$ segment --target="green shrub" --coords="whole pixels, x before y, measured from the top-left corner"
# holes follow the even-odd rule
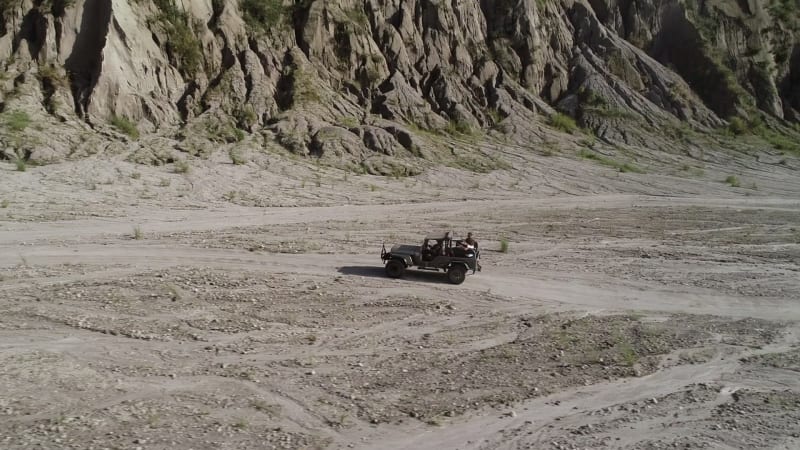
[[[189,163],[185,160],[179,160],[174,162],[174,172],[184,174],[189,173],[190,169],[190,167]]]
[[[233,149],[232,148],[229,152],[229,156],[233,165],[244,165],[248,162],[247,161],[244,157],[239,150]]]
[[[729,184],[732,187],[740,187],[740,182],[739,180],[736,176],[730,175],[725,179],[725,183]]]
[[[167,36],[166,47],[171,63],[180,69],[185,74],[195,72],[200,68],[203,58],[201,44],[193,28],[199,28],[202,24],[192,21],[188,13],[176,5],[175,0],[154,0],[160,12],[155,17],[156,22],[160,24]]]
[[[31,121],[30,116],[26,112],[17,110],[6,114],[3,121],[8,129],[14,132],[22,132],[30,125]]]
[[[617,348],[619,352],[620,357],[624,365],[631,367],[635,365],[638,361],[639,357],[637,353],[631,344],[627,342],[621,342],[617,344]]]
[[[466,135],[471,135],[475,133],[472,127],[468,122],[461,120],[453,120],[449,121],[445,130],[448,134],[453,135],[459,135],[457,134]]]
[[[239,5],[246,23],[250,28],[264,31],[273,28],[281,23],[285,16],[285,10],[281,0],[240,0]]]
[[[16,171],[23,172],[25,172],[27,168],[27,164],[25,160],[21,157],[17,157],[14,162],[15,164]]]
[[[258,116],[254,109],[252,105],[245,105],[245,106],[234,111],[233,115],[236,120],[238,127],[242,128],[249,129],[258,123]]]
[[[509,250],[509,242],[507,238],[502,238],[500,241],[500,247],[499,251],[502,253],[507,253]]]
[[[140,135],[137,127],[132,121],[127,118],[122,116],[118,116],[114,115],[111,119],[111,125],[121,132],[127,135],[134,140],[138,139]]]
[[[558,130],[571,134],[578,129],[576,122],[570,117],[566,115],[560,113],[556,113],[550,116],[549,122],[552,127]]]
[[[579,152],[579,156],[585,159],[596,161],[601,164],[606,166],[615,168],[624,173],[632,172],[633,173],[646,173],[643,169],[637,167],[629,163],[621,163],[612,159],[587,150],[582,150]]]
[[[765,128],[767,127],[762,127],[755,131],[759,136],[766,141],[776,149],[778,150],[787,151],[800,154],[800,144],[796,138],[797,137],[790,136]]]
[[[747,125],[744,120],[739,117],[734,117],[729,121],[728,130],[735,135],[741,135],[747,133],[748,129]]]

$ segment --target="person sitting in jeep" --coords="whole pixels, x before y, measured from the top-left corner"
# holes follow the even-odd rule
[[[433,255],[432,251],[431,246],[428,239],[426,239],[423,244],[421,248],[421,256],[423,261],[429,261],[433,259]]]
[[[477,249],[478,245],[477,241],[473,238],[473,234],[472,232],[468,232],[467,237],[465,240],[461,241],[461,245],[465,248],[473,248]]]
[[[433,258],[444,255],[442,243],[441,241],[436,241],[436,242],[431,248],[431,254]]]

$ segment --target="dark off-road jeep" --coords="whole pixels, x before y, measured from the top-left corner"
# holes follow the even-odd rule
[[[385,263],[385,273],[392,278],[398,278],[402,277],[406,269],[414,267],[421,270],[440,271],[445,271],[450,282],[454,284],[460,284],[464,282],[468,271],[476,272],[482,270],[478,261],[480,256],[479,249],[468,246],[460,240],[454,240],[450,232],[436,235],[430,235],[425,238],[421,246],[413,245],[394,245],[389,252],[384,245],[381,252],[381,258]]]

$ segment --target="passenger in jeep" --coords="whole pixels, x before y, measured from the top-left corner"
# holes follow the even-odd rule
[[[473,238],[473,234],[472,232],[468,232],[467,237],[465,240],[461,241],[461,246],[468,249],[473,248],[477,249],[478,245],[477,241]]]

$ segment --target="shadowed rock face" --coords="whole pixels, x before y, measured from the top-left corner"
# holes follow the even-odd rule
[[[112,0],[86,0],[82,13],[79,30],[70,54],[65,63],[65,67],[69,75],[76,113],[82,117],[87,111],[88,106],[92,98],[92,94],[101,74],[106,41],[112,15]]]
[[[784,15],[765,0],[692,2],[675,0],[467,0],[456,2],[436,0],[264,0],[265,9],[243,9],[239,1],[89,0],[55,3],[53,7],[26,0],[2,3],[0,26],[0,66],[13,77],[38,73],[43,66],[63,69],[69,83],[42,82],[41,107],[64,121],[72,117],[101,123],[113,116],[125,116],[149,129],[185,124],[207,114],[224,114],[246,131],[267,126],[294,147],[320,153],[326,147],[315,134],[347,136],[343,151],[350,152],[364,139],[328,129],[344,116],[361,123],[368,115],[430,129],[487,127],[509,116],[521,131],[539,115],[561,110],[608,140],[631,135],[643,124],[653,128],[685,120],[701,126],[717,126],[732,115],[745,115],[758,109],[779,119],[799,120],[797,10]],[[377,147],[382,154],[406,147],[373,130],[360,150]],[[59,110],[49,103],[58,96],[71,99],[71,110]],[[627,131],[620,117],[633,118],[636,125]]]

